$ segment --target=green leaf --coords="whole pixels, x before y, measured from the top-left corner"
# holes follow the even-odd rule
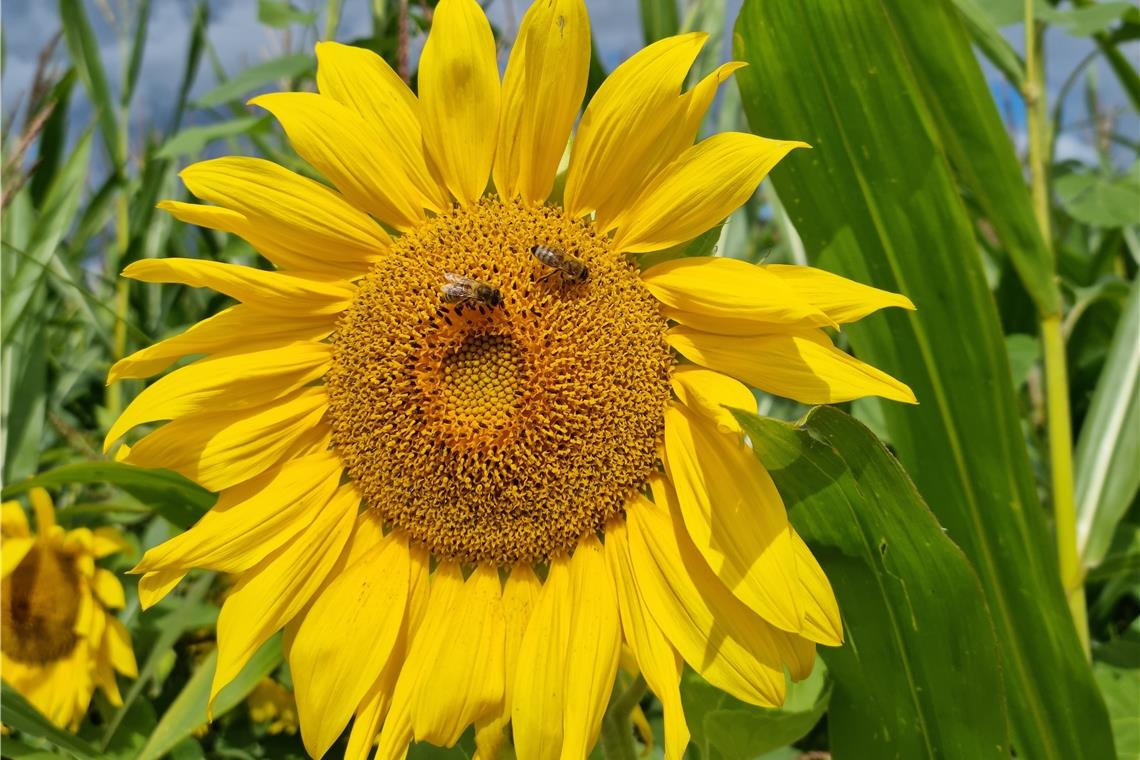
[[[735,413],[788,505],[790,518],[822,565],[833,586],[845,623],[845,645],[819,649],[835,682],[829,710],[829,733],[833,752],[851,757],[958,758],[1009,757],[1007,725],[993,624],[977,577],[959,549],[949,540],[902,469],[866,427],[832,407],[813,408],[800,427],[742,412]]]
[[[207,707],[217,659],[217,651],[215,648],[198,666],[158,723],[146,744],[138,756],[138,760],[155,760],[162,757],[197,728],[207,723]],[[240,703],[253,689],[261,679],[270,674],[283,661],[281,635],[276,635],[264,644],[251,658],[236,677],[220,691],[213,705],[212,719],[216,720]]]
[[[1140,670],[1119,668],[1103,662],[1098,662],[1093,665],[1094,675],[1108,706],[1112,724],[1112,729],[1118,753],[1117,757],[1123,760],[1135,760],[1140,757],[1140,675]]]
[[[1074,460],[1078,550],[1085,567],[1096,567],[1105,557],[1118,524],[1125,515],[1140,489],[1140,392],[1140,283],[1140,279],[1132,284],[1126,308],[1119,321],[1077,443]]]
[[[59,0],[59,17],[68,21],[61,26],[74,65],[84,83],[96,111],[100,133],[115,171],[121,171],[125,158],[120,138],[120,126],[117,122],[115,104],[109,88],[101,57],[101,50],[86,14],[85,5],[81,0]]]
[[[313,23],[316,19],[318,14],[314,11],[306,12],[301,11],[285,0],[258,0],[257,9],[258,21],[263,24],[277,28],[283,28],[294,24],[305,25]]]
[[[1075,219],[1089,225],[1114,228],[1140,223],[1140,163],[1134,165],[1131,171],[1121,176],[1113,176],[1098,172],[1073,172],[1060,177],[1054,183],[1054,189],[1063,207]]]
[[[170,131],[175,131],[180,127],[191,87],[197,75],[202,53],[206,46],[209,12],[209,6],[207,0],[202,0],[195,6],[193,20],[191,26],[182,78],[178,90],[178,94],[170,124]]]
[[[639,0],[639,3],[643,34],[646,44],[648,44],[678,33],[679,25],[679,18],[677,0]]]
[[[1025,287],[1042,314],[1060,313],[1061,303],[1055,283],[1053,258],[1040,233],[1021,165],[997,106],[958,16],[949,2],[938,0],[917,4],[903,0],[884,0],[881,4],[883,19],[899,41],[900,53],[914,77],[912,93],[920,97],[934,121],[932,139],[941,146],[955,173],[972,194],[1012,262]],[[900,73],[898,80],[910,79]]]
[[[1012,387],[1016,390],[1020,389],[1026,382],[1031,371],[1041,357],[1041,350],[1039,341],[1036,336],[1021,334],[1013,334],[1005,337],[1006,346],[1011,370]]]
[[[797,683],[789,681],[785,703],[780,709],[764,709],[741,702],[710,685],[692,671],[686,671],[681,688],[685,713],[692,735],[692,742],[699,749],[702,760],[733,760],[746,757],[756,757],[777,750],[802,738],[815,726],[826,711],[831,693],[831,685],[826,666],[818,660],[809,678]]]
[[[1001,72],[1015,89],[1020,90],[1023,84],[1025,75],[1024,62],[1009,42],[1000,32],[993,18],[986,8],[985,0],[954,0],[971,34],[972,39],[987,58]]]
[[[41,739],[81,760],[98,757],[99,754],[94,747],[54,725],[13,688],[5,682],[0,685],[0,711],[2,711],[4,724],[28,736]]]
[[[251,92],[279,80],[289,80],[313,71],[316,62],[312,55],[300,53],[282,56],[248,68],[224,82],[197,100],[195,106],[202,108],[209,108],[236,101],[243,102]]]
[[[771,137],[805,139],[815,150],[794,153],[771,174],[814,264],[876,286],[905,293],[917,304],[917,313],[879,313],[844,329],[858,356],[912,385],[920,405],[882,404],[892,444],[931,510],[970,560],[981,581],[999,640],[1014,745],[1019,756],[1037,758],[1112,757],[1108,718],[1068,612],[1022,434],[1005,345],[968,216],[927,98],[933,94],[913,72],[917,64],[896,37],[882,32],[896,29],[895,4],[877,0],[789,3],[772,0],[747,0],[736,26],[736,57],[751,64],[736,75],[752,130]],[[906,4],[908,14],[942,13],[943,2]],[[948,25],[925,41],[934,50],[956,31]]]
[[[189,529],[213,504],[217,496],[178,474],[167,470],[152,470],[116,462],[85,462],[62,466],[3,488],[4,498],[37,486],[52,489],[63,485],[107,483],[121,488],[181,529]]]
[[[1090,36],[1107,30],[1116,23],[1131,15],[1134,22],[1138,13],[1133,2],[1118,1],[1116,2],[1099,2],[1084,8],[1059,9],[1049,6],[1042,7],[1037,13],[1039,19],[1061,27],[1070,35],[1076,37]]]
[[[184,155],[198,155],[210,143],[216,140],[241,136],[269,125],[270,118],[266,117],[245,117],[200,126],[188,127],[170,138],[154,156],[160,159],[172,159]]]
[[[135,29],[120,100],[121,104],[125,106],[130,103],[141,69],[146,43],[150,13],[150,0],[141,0],[135,11]]]

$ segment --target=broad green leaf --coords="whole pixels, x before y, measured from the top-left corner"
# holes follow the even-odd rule
[[[829,709],[829,732],[832,750],[837,756],[876,758],[1009,758],[1008,733],[994,628],[978,578],[959,549],[948,539],[903,470],[867,428],[833,407],[813,408],[800,427],[742,412],[735,413],[786,501],[792,521],[822,565],[833,586],[844,618],[845,642],[841,648],[819,648],[835,683]]]
[[[210,143],[216,140],[244,135],[252,131],[260,129],[269,123],[268,117],[245,117],[203,125],[185,128],[169,139],[154,156],[159,159],[172,159],[184,155],[196,156]]]
[[[1000,32],[993,18],[987,10],[985,0],[954,0],[971,34],[973,40],[982,52],[1006,78],[1015,89],[1020,90],[1023,84],[1025,73],[1023,61],[1006,38]]]
[[[1120,760],[1137,760],[1140,756],[1140,669],[1131,669],[1121,668],[1102,662],[1098,662],[1093,665],[1094,676],[1105,698],[1111,718],[1113,733]]]
[[[31,737],[42,739],[73,756],[84,760],[98,757],[99,753],[94,747],[53,724],[6,682],[0,685],[0,710],[3,714],[3,721],[5,725]]]
[[[646,43],[648,44],[678,33],[679,25],[679,18],[677,0],[639,0],[643,35]]]
[[[1125,516],[1140,487],[1140,381],[1140,279],[1133,282],[1126,308],[1120,319],[1077,444],[1074,461],[1078,548],[1084,567],[1095,567],[1104,559],[1119,521]]]
[[[1075,172],[1060,176],[1054,183],[1054,189],[1063,207],[1073,218],[1092,226],[1111,227],[1140,224],[1140,162],[1126,174],[1119,176],[1110,176],[1096,171]]]
[[[190,528],[213,504],[217,496],[178,474],[170,471],[141,468],[122,463],[108,462],[85,462],[65,465],[5,487],[3,493],[5,498],[37,486],[52,489],[63,485],[105,483],[119,487],[181,529]]]
[[[74,65],[84,83],[96,112],[100,133],[115,171],[121,171],[125,160],[115,105],[107,80],[101,56],[101,49],[88,20],[84,2],[80,0],[59,0],[60,18],[68,21],[61,26]]]
[[[235,101],[243,102],[253,91],[280,80],[288,80],[312,71],[315,65],[315,58],[306,52],[279,57],[248,68],[224,82],[197,100],[195,106],[202,108],[209,108]]]
[[[817,660],[811,675],[799,683],[789,682],[785,703],[779,709],[764,709],[741,702],[710,685],[692,671],[685,671],[681,689],[686,718],[692,735],[692,744],[699,748],[701,760],[729,760],[758,757],[800,740],[815,726],[826,711],[831,693],[831,682],[822,661]]]
[[[999,640],[1014,747],[1021,757],[1063,760],[1075,757],[1111,757],[1113,752],[1106,710],[1093,682],[1063,596],[1058,569],[1030,468],[996,309],[985,279],[972,230],[925,87],[905,46],[882,30],[896,28],[891,3],[866,0],[793,3],[747,0],[736,27],[736,57],[751,64],[736,75],[753,131],[769,137],[806,140],[815,148],[788,157],[771,175],[815,265],[911,297],[918,312],[877,314],[844,329],[859,356],[911,385],[919,405],[882,404],[892,444],[928,505],[972,563],[982,583]],[[915,16],[938,12],[939,3],[913,3],[906,6]],[[925,44],[938,49],[955,28],[939,29]]]
[[[1042,314],[1059,313],[1061,306],[1055,282],[1053,257],[1043,242],[1025,183],[1022,167],[962,24],[950,1],[936,0],[917,4],[903,0],[884,0],[881,4],[883,18],[899,40],[900,52],[914,76],[913,86],[933,117],[933,141],[940,144],[961,182],[969,189],[1010,258],[1025,287]]]
[[[156,760],[166,755],[172,748],[198,728],[207,724],[207,705],[217,659],[216,648],[199,665],[162,717],[138,756],[138,760]],[[256,652],[234,680],[220,691],[214,704],[212,718],[216,720],[237,705],[250,693],[260,680],[277,668],[283,659],[281,636],[276,634]]]
[[[1041,358],[1041,350],[1039,341],[1036,336],[1021,334],[1013,334],[1005,337],[1006,346],[1011,370],[1012,387],[1017,391],[1025,384],[1032,369]]]
[[[1037,15],[1041,20],[1062,27],[1070,36],[1083,37],[1106,31],[1112,26],[1127,17],[1135,23],[1140,15],[1134,3],[1125,1],[1106,2],[1102,1],[1087,7],[1060,9],[1047,6],[1041,8]]]

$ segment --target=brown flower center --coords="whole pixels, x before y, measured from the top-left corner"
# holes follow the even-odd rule
[[[75,628],[80,606],[80,589],[78,572],[71,557],[48,546],[38,545],[32,548],[12,573],[3,581],[0,602],[0,644],[6,656],[23,663],[42,665],[64,658],[72,652],[78,640]]]
[[[666,323],[636,272],[591,225],[566,218],[559,208],[484,200],[474,206],[451,210],[396,240],[391,255],[372,267],[334,337],[334,361],[327,380],[335,444],[367,504],[442,559],[508,564],[546,560],[553,552],[570,550],[583,535],[600,530],[653,471],[661,438],[672,358],[663,338]],[[584,283],[559,273],[530,253],[536,244],[564,252],[589,268]],[[468,278],[498,293],[475,292],[471,283],[456,278]]]

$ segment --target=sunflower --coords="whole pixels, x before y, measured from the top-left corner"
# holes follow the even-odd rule
[[[219,617],[215,695],[270,636],[283,627],[303,740],[313,757],[322,756],[352,720],[346,757],[403,757],[412,739],[449,747],[473,724],[482,757],[493,757],[508,724],[520,758],[585,758],[596,738],[623,650],[665,706],[666,757],[679,759],[689,738],[678,692],[683,662],[724,691],[755,705],[780,705],[787,671],[798,680],[812,669],[816,644],[839,645],[843,634],[835,598],[821,568],[790,524],[772,480],[754,456],[730,408],[756,410],[751,386],[813,405],[872,395],[913,403],[907,386],[835,348],[826,330],[890,305],[913,308],[907,299],[807,267],[761,266],[715,257],[677,258],[643,270],[631,256],[681,245],[717,224],[747,199],[773,165],[801,144],[730,132],[693,143],[718,86],[742,64],[728,63],[681,92],[706,35],[686,33],[654,43],[617,67],[584,108],[562,182],[558,169],[585,93],[590,51],[589,23],[582,0],[540,0],[527,12],[501,82],[491,27],[475,0],[441,0],[420,60],[418,98],[376,54],[331,42],[316,45],[318,93],[271,93],[250,101],[274,114],[294,148],[328,183],[317,182],[256,158],[223,158],[190,165],[181,175],[190,192],[210,206],[167,201],[160,205],[182,221],[240,235],[276,267],[271,271],[195,259],[143,260],[124,271],[135,280],[213,288],[240,303],[114,365],[109,380],[151,376],[185,355],[206,355],[149,385],[111,427],[108,446],[136,425],[169,419],[130,448],[126,462],[174,469],[221,496],[195,527],[146,553],[138,568],[143,605],[154,604],[193,567],[238,575]]]
[[[122,704],[114,671],[135,679],[137,668],[128,630],[108,609],[124,607],[124,590],[113,572],[96,566],[94,561],[128,548],[119,533],[111,528],[65,530],[56,523],[51,497],[41,488],[33,488],[29,495],[35,513],[37,533],[32,535],[24,512],[18,501],[3,502],[1,528],[3,577],[0,601],[0,657],[3,679],[56,725],[76,731],[86,712],[96,686],[100,688],[114,707]]]

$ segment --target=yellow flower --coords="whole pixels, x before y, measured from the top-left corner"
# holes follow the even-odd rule
[[[137,667],[127,628],[107,609],[124,606],[124,590],[112,571],[97,567],[94,561],[127,548],[118,532],[110,528],[65,530],[56,523],[51,497],[42,488],[35,488],[29,493],[36,519],[36,534],[31,534],[25,513],[16,500],[2,504],[2,552],[3,580],[0,595],[0,658],[3,679],[56,725],[75,731],[83,719],[95,688],[99,687],[115,707],[122,703],[114,671],[132,678],[137,677]]]
[[[816,644],[839,645],[843,634],[834,595],[819,565],[789,524],[782,500],[725,406],[755,410],[752,386],[814,405],[873,395],[913,402],[907,386],[836,349],[824,330],[887,306],[913,308],[907,299],[805,267],[757,266],[721,258],[679,258],[641,272],[625,255],[661,250],[692,239],[741,206],[773,165],[799,144],[729,132],[692,144],[715,90],[740,64],[725,64],[686,93],[680,89],[706,37],[690,33],[656,42],[618,67],[592,98],[578,125],[562,195],[555,195],[556,173],[585,91],[591,43],[582,0],[548,0],[531,5],[500,83],[491,28],[475,0],[442,0],[421,58],[418,98],[371,52],[331,43],[317,45],[319,93],[278,93],[253,99],[276,116],[296,150],[332,187],[255,158],[225,158],[194,164],[181,174],[191,193],[213,205],[162,203],[178,219],[240,235],[277,267],[274,272],[191,258],[138,261],[124,272],[134,279],[214,288],[241,303],[114,365],[110,380],[153,376],[184,355],[207,355],[147,387],[110,429],[108,446],[136,425],[171,420],[131,446],[126,462],[178,471],[220,494],[219,504],[189,531],[148,552],[138,567],[143,604],[152,605],[197,566],[240,576],[219,617],[215,695],[268,637],[284,626],[304,745],[319,758],[353,719],[346,757],[363,758],[379,735],[379,758],[402,758],[411,739],[449,746],[473,723],[483,752],[491,755],[509,721],[519,758],[584,758],[596,739],[624,644],[665,708],[667,758],[680,758],[688,739],[678,688],[683,660],[718,687],[754,705],[781,704],[787,668],[796,679],[811,671]]]
[[[246,699],[250,717],[254,722],[266,724],[266,730],[271,734],[289,733],[294,735],[298,729],[296,705],[292,693],[270,677],[265,677],[255,687]]]

